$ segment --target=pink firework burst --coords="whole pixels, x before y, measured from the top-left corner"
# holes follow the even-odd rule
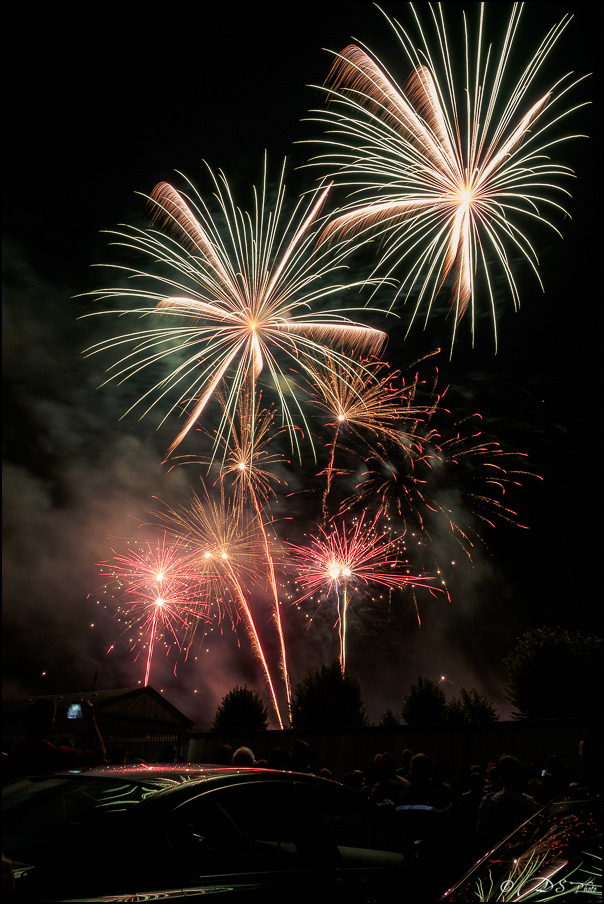
[[[192,565],[194,553],[179,541],[168,543],[165,534],[153,544],[148,540],[131,546],[125,554],[114,552],[113,562],[101,563],[103,576],[111,576],[114,589],[120,597],[119,616],[127,621],[124,630],[136,633],[137,637],[132,639],[132,649],[139,645],[147,651],[144,684],[148,684],[156,639],[164,638],[180,650],[188,650],[200,620],[209,621],[208,606],[199,593],[200,583],[198,571]]]
[[[346,655],[347,610],[352,592],[374,584],[389,588],[403,589],[408,586],[425,585],[431,577],[409,575],[406,564],[401,555],[399,538],[392,538],[389,533],[379,529],[377,518],[367,523],[363,514],[350,526],[334,523],[330,530],[319,528],[320,534],[311,538],[310,545],[305,547],[289,544],[293,561],[298,572],[298,582],[306,592],[296,602],[302,601],[318,591],[322,591],[328,596],[333,591],[336,597],[341,667],[345,672]]]

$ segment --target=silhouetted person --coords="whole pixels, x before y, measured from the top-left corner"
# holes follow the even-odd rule
[[[432,762],[426,754],[419,753],[412,756],[410,772],[407,779],[409,786],[394,800],[400,828],[411,840],[424,839],[435,839],[442,835],[446,825],[446,816],[452,808],[450,797],[434,784],[432,777]]]
[[[173,764],[177,761],[176,758],[176,748],[171,744],[166,744],[163,748],[158,759],[158,764]]]
[[[396,773],[394,757],[389,753],[377,754],[374,760],[375,771],[374,776],[375,781],[370,794],[372,800],[379,804],[389,801],[394,801],[405,789],[409,787],[409,782],[404,778]]]
[[[482,775],[477,772],[472,772],[469,777],[469,790],[461,795],[461,818],[464,828],[475,832],[479,810],[484,794],[484,780]]]
[[[478,843],[477,824],[479,811],[484,795],[484,779],[481,772],[471,772],[469,776],[469,790],[461,795],[459,820],[461,841],[464,849],[462,853],[468,858],[468,862],[474,862],[478,857]]]
[[[363,784],[363,773],[358,769],[345,773],[341,779],[340,783],[345,786],[349,787],[358,792],[360,792]]]
[[[492,762],[487,765],[487,779],[484,788],[484,794],[492,794],[502,789],[501,781],[499,776],[497,764]]]
[[[538,764],[531,763],[529,764],[525,764],[524,769],[525,780],[524,791],[537,801],[540,801],[541,797],[540,797],[543,784],[541,773],[541,771]]]
[[[221,744],[218,748],[212,762],[217,765],[227,766],[232,764],[233,748],[228,744]]]
[[[502,790],[486,795],[481,804],[478,817],[477,829],[480,842],[485,849],[490,848],[533,814],[538,808],[537,802],[522,790],[523,778],[519,762],[514,756],[502,755],[498,762],[498,772],[502,786]]]
[[[41,699],[34,702],[24,713],[25,739],[12,750],[5,759],[5,781],[11,781],[23,776],[39,774],[97,765],[107,761],[107,757],[104,744],[96,723],[93,705],[86,699],[81,699],[82,716],[91,749],[84,749],[54,745],[46,738],[52,729],[56,709],[54,701]]]
[[[410,749],[404,749],[401,755],[401,766],[396,769],[396,774],[403,778],[407,778],[410,770],[411,765],[411,761],[413,754]]]
[[[447,887],[446,880],[450,866],[449,859],[452,854],[451,833],[452,803],[448,794],[436,785],[432,776],[433,771],[431,759],[425,754],[419,753],[412,757],[410,770],[407,777],[409,785],[395,800],[395,825],[408,842],[412,842],[413,856],[418,858],[422,869],[430,883],[435,883],[439,887]]]
[[[445,773],[443,767],[440,763],[436,763],[433,767],[432,772],[432,783],[435,789],[441,792],[453,803],[455,797],[452,785],[450,783],[445,777]]]
[[[310,773],[309,759],[310,755],[310,748],[307,742],[297,739],[293,742],[292,751],[290,755],[290,770],[302,773]]]
[[[363,796],[370,800],[372,790],[376,781],[376,769],[374,763],[370,762],[362,771],[361,776],[361,786],[360,790]]]
[[[268,768],[275,770],[288,771],[291,769],[289,752],[283,747],[274,747],[267,756]]]
[[[233,766],[252,767],[256,766],[256,762],[253,751],[247,747],[239,747],[233,754],[231,762]]]

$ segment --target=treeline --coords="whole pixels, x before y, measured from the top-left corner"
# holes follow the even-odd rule
[[[601,638],[584,636],[557,628],[540,628],[526,631],[504,662],[508,672],[507,698],[515,708],[514,719],[537,719],[592,715],[599,711],[599,677],[601,673]],[[343,674],[338,659],[311,669],[293,691],[290,717],[291,727],[295,729],[320,728],[361,728],[369,725],[360,682],[349,670]],[[474,688],[460,688],[459,694],[447,700],[441,684],[419,676],[402,698],[400,713],[389,709],[381,716],[378,725],[389,729],[405,723],[409,725],[486,723],[498,721],[499,715],[489,698]],[[212,728],[217,731],[255,731],[267,729],[269,714],[260,694],[244,685],[228,692],[218,706]]]

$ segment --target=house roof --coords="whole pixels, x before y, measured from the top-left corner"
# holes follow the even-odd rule
[[[16,698],[2,701],[2,715],[12,715],[24,712],[35,700],[46,699],[55,702],[58,710],[63,710],[68,708],[70,704],[77,702],[83,698],[89,700],[94,706],[98,713],[108,712],[113,706],[138,697],[145,697],[150,698],[184,727],[190,729],[195,724],[162,695],[149,686],[143,687],[127,688],[60,694],[53,694]]]

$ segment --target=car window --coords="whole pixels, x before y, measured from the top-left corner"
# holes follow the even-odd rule
[[[134,783],[118,779],[112,780],[101,780],[83,776],[19,780],[3,789],[3,849],[11,858],[25,862],[36,862],[37,858],[55,844],[68,832],[76,833],[84,826],[96,821],[101,817],[128,809],[159,790],[158,784]]]
[[[249,872],[301,869],[335,863],[336,854],[327,837],[321,839],[300,810],[292,783],[263,781],[240,784],[207,792],[175,809],[170,818],[170,837],[174,848],[179,851],[197,876]]]
[[[591,900],[601,899],[601,805],[599,800],[564,800],[550,804],[525,823],[477,865],[456,887],[452,900],[501,901],[528,899],[541,902],[550,901],[561,895],[590,895]]]
[[[338,850],[340,863],[344,865],[391,866],[401,865],[404,861],[401,842],[394,833],[390,832],[382,822],[379,813],[368,802],[328,785],[324,787],[306,786],[299,784],[298,789],[304,809],[308,811],[312,810],[317,823],[321,825]]]

